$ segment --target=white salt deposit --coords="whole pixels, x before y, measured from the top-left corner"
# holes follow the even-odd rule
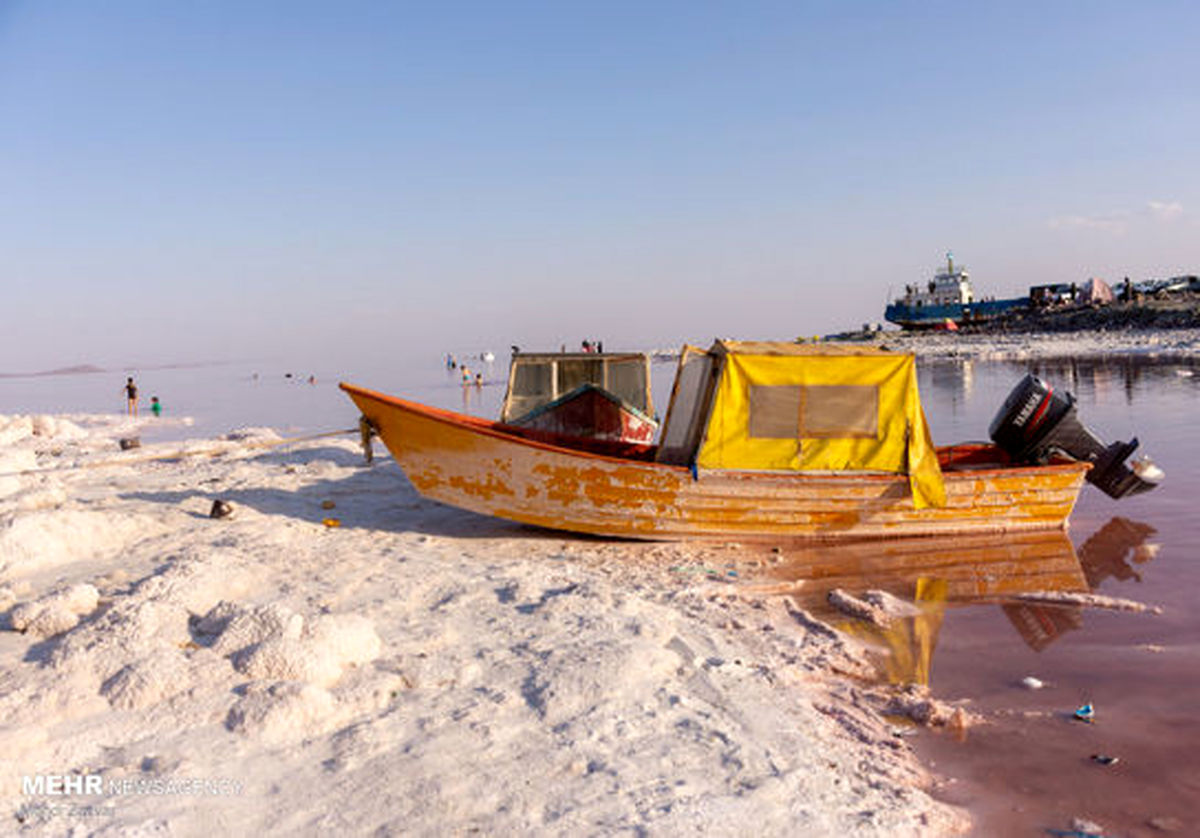
[[[198,625],[203,633],[217,636],[212,648],[219,654],[231,657],[250,650],[267,639],[299,639],[303,626],[303,618],[281,603],[272,603],[251,609],[242,609],[232,603],[222,601],[204,616]]]
[[[183,651],[169,649],[160,649],[142,658],[126,665],[104,682],[99,691],[117,709],[140,709],[151,706],[190,687],[188,667]]]
[[[327,690],[313,684],[294,681],[281,681],[273,683],[252,683],[230,709],[226,722],[227,729],[274,744],[319,733],[335,713],[335,699]]]
[[[940,357],[1009,360],[1050,357],[1101,358],[1116,354],[1162,358],[1194,359],[1200,351],[1200,329],[1177,329],[1160,331],[1078,332],[1018,334],[986,334],[885,332],[879,335],[878,340],[895,350],[916,353],[919,357],[932,358]]]
[[[9,446],[22,441],[34,434],[34,427],[33,418],[29,416],[0,416],[0,446]]]
[[[119,554],[130,544],[163,531],[161,518],[131,514],[118,514],[56,503],[59,493],[48,494],[46,490],[38,490],[29,497],[16,497],[15,509],[6,514],[0,510],[0,571],[12,571],[16,574],[25,574],[80,560],[112,557]]]
[[[21,473],[37,467],[36,455],[30,450],[15,448],[11,448],[7,450],[0,450],[0,498],[12,496],[21,490],[25,486],[21,478]],[[6,445],[1,440],[0,446]]]
[[[48,415],[35,415],[32,420],[32,433],[37,436],[62,440],[77,440],[88,436],[86,431],[67,418]]]
[[[339,666],[358,666],[373,660],[379,655],[382,644],[370,620],[363,616],[355,614],[322,614],[305,624],[304,637],[310,646],[338,661]]]
[[[257,680],[295,680],[330,686],[339,679],[345,666],[363,664],[375,658],[379,653],[380,641],[369,621],[361,615],[323,615],[310,622],[297,634],[294,630],[295,620],[271,628],[263,639],[233,654],[234,666],[240,672]],[[230,628],[237,628],[235,619]]]
[[[42,638],[60,634],[76,626],[81,618],[95,610],[100,599],[96,588],[89,584],[76,584],[64,589],[53,591],[37,599],[17,605],[10,613],[10,624],[14,630]]]
[[[909,749],[836,673],[870,674],[870,665],[854,646],[792,605],[735,596],[751,569],[718,589],[666,570],[696,557],[692,546],[615,544],[538,532],[423,502],[388,459],[366,468],[352,435],[279,448],[237,446],[278,439],[258,430],[220,443],[229,455],[155,460],[155,455],[214,449],[211,439],[113,454],[124,421],[75,417],[2,423],[21,459],[56,472],[18,476],[16,489],[0,501],[0,602],[14,631],[0,632],[0,801],[10,822],[22,812],[32,829],[52,834],[610,834],[743,834],[749,825],[763,835],[940,835],[961,829],[964,817],[922,791],[929,779]],[[67,800],[98,807],[99,815],[44,814],[29,807],[64,800],[21,794],[23,776],[99,773],[105,784],[212,779],[237,784],[238,794],[131,794]],[[216,497],[234,504],[236,516],[214,521],[206,513]],[[341,528],[322,527],[325,501],[335,501]]]
[[[263,427],[247,427],[234,430],[222,435],[221,439],[229,441],[246,442],[265,442],[276,441],[281,438],[274,429]]]

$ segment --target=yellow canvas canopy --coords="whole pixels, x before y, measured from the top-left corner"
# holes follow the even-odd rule
[[[945,505],[945,492],[941,473],[918,395],[914,356],[872,349],[809,345],[718,341],[706,354],[715,361],[716,378],[709,414],[694,462],[700,467],[713,469],[877,471],[908,474],[915,508]]]

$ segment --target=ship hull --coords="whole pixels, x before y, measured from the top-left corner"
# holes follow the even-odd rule
[[[885,312],[885,319],[906,329],[930,329],[943,327],[948,321],[960,326],[987,322],[1014,311],[1027,307],[1028,298],[1015,298],[1004,300],[992,300],[963,304],[923,305],[919,306],[898,302],[888,305]]]

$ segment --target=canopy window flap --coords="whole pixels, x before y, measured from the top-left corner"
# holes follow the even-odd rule
[[[673,388],[656,456],[657,461],[677,465],[690,465],[695,459],[707,419],[715,385],[714,380],[717,358],[712,354],[692,346],[684,346],[680,358]]]
[[[801,388],[800,438],[854,438],[877,439],[879,431],[879,390],[878,386],[846,385],[812,385]]]
[[[749,389],[749,437],[756,439],[793,439],[798,436],[800,423],[801,397],[801,387],[782,385],[752,385]]]
[[[847,385],[752,385],[749,390],[749,437],[764,439],[877,438],[879,433],[879,392],[877,386]]]

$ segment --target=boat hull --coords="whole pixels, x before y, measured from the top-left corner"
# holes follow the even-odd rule
[[[885,310],[885,319],[906,329],[929,329],[941,327],[948,321],[958,325],[986,322],[1028,306],[1028,298],[1013,298],[1015,299],[978,301],[970,304],[951,304],[918,306],[899,301],[888,305]]]
[[[426,497],[470,511],[548,528],[607,536],[660,540],[747,538],[861,539],[1064,528],[1089,466],[1077,463],[1015,467],[988,467],[981,453],[997,451],[990,446],[966,446],[944,452],[948,464],[944,472],[947,502],[944,507],[915,509],[906,474],[693,470],[654,462],[647,457],[613,457],[522,438],[507,426],[444,411],[342,383],[416,489]]]

